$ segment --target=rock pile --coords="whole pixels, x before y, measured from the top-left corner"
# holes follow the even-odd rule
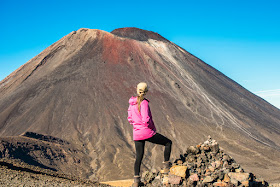
[[[188,147],[185,153],[175,160],[170,169],[168,176],[160,172],[152,171],[147,171],[142,174],[142,179],[146,187],[147,186],[163,186],[161,185],[170,186],[268,186],[267,182],[260,180],[256,179],[254,174],[245,172],[243,168],[229,155],[219,148],[219,144],[209,136],[207,141],[199,145],[193,146]]]

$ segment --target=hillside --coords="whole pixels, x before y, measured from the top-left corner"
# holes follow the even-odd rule
[[[150,88],[147,98],[149,99],[154,121],[158,131],[173,141],[173,149],[171,158],[175,159],[191,145],[203,142],[209,134],[220,143],[221,147],[248,171],[264,177],[267,181],[274,180],[279,173],[280,163],[280,110],[258,97],[215,69],[175,44],[156,33],[136,28],[121,28],[110,32],[91,29],[81,29],[72,32],[50,46],[23,65],[10,75],[0,82],[0,136],[4,141],[7,136],[18,136],[30,131],[36,133],[59,138],[78,148],[85,157],[79,164],[75,162],[47,164],[48,167],[67,172],[67,167],[77,166],[76,174],[89,179],[102,181],[132,178],[135,151],[132,137],[132,128],[127,121],[128,98],[136,94],[135,86],[142,81],[147,82]],[[159,167],[162,160],[162,147],[147,144],[143,168],[148,170]],[[60,149],[58,145],[58,154]]]

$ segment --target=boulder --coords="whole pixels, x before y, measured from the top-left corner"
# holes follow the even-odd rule
[[[198,173],[197,175],[196,173],[191,175],[190,175],[189,179],[192,181],[199,181]]]
[[[203,183],[209,183],[213,182],[213,178],[210,176],[206,176],[203,181]]]
[[[204,147],[203,145],[203,150],[207,152],[210,151],[210,146],[209,145],[205,145]]]
[[[223,155],[222,160],[223,161],[230,161],[230,159],[228,155]]]
[[[228,173],[228,175],[231,181],[233,183],[232,181],[235,181],[236,180],[240,182],[240,183],[244,181],[249,181],[250,177],[250,174],[248,173],[241,173],[232,172]]]
[[[170,174],[169,174],[168,178],[168,182],[171,184],[177,184],[177,185],[181,183],[182,181],[182,177]]]
[[[219,145],[218,144],[214,144],[210,146],[211,152],[218,153],[219,149]]]
[[[189,147],[188,147],[186,152],[188,153],[186,154],[191,154],[189,153],[196,155],[194,154],[198,154],[199,153],[199,149],[197,147],[191,146]]]
[[[247,187],[249,187],[250,183],[249,180],[247,180],[242,182],[241,181],[242,186]]]
[[[218,168],[221,166],[221,161],[215,161],[215,167]]]
[[[177,163],[178,165],[182,165],[183,163],[183,161],[182,160],[178,160]]]
[[[239,168],[240,166],[240,165],[236,163],[232,163],[232,167],[235,169]]]
[[[147,183],[151,182],[156,176],[156,173],[151,172],[147,171],[145,171],[144,173],[143,171],[142,177],[143,181]]]
[[[231,182],[230,181],[230,178],[227,173],[224,175],[224,177],[223,181],[227,183]]]
[[[162,180],[162,184],[165,185],[167,185],[169,182],[169,177],[168,176],[164,176]]]
[[[211,166],[209,166],[208,169],[212,172],[216,171],[215,170],[215,167]]]
[[[230,168],[228,161],[226,161],[223,163],[223,167],[227,169]]]
[[[213,186],[218,187],[223,187],[228,186],[228,184],[224,182],[215,182],[213,185]]]
[[[188,169],[187,166],[182,166],[174,165],[176,166],[172,166],[170,169],[170,174],[171,174],[182,177],[183,178],[187,177],[186,176],[187,170]]]

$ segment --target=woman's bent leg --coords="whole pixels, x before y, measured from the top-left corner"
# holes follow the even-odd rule
[[[164,155],[164,162],[169,161],[171,152],[172,145],[172,141],[164,136],[158,133],[157,132],[154,136],[146,140],[147,141],[151,142],[152,143],[163,145],[165,146]]]
[[[165,163],[167,161],[169,161],[171,152],[172,143],[171,139],[165,146],[164,155],[164,159]]]
[[[143,157],[144,153],[145,141],[139,140],[141,141],[134,141],[135,143],[136,154],[136,158],[134,168],[134,174],[135,176],[139,176],[141,164]]]

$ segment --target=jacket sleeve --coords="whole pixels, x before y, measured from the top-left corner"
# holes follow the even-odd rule
[[[149,125],[148,122],[149,122],[151,117],[150,115],[150,111],[148,101],[144,100],[143,100],[141,104],[141,112],[142,122],[144,126],[148,126]]]
[[[131,109],[131,105],[129,105],[128,112],[128,117],[127,118],[130,124],[132,124],[133,123]]]

